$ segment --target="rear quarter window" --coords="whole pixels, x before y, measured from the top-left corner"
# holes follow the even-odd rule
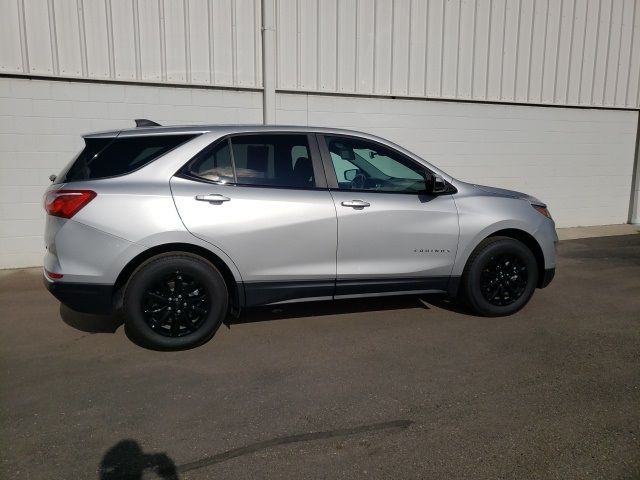
[[[91,180],[123,175],[130,173],[150,163],[171,150],[195,137],[195,135],[155,135],[151,136],[103,138],[91,138],[85,139],[85,147],[61,174],[57,178],[57,183]]]

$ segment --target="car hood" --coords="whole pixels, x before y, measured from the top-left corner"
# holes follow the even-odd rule
[[[537,198],[532,196],[525,193],[499,188],[481,185],[473,184],[473,186],[487,193],[499,196],[504,196],[514,198],[523,199],[528,201],[534,204],[539,205],[546,206],[546,204]]]

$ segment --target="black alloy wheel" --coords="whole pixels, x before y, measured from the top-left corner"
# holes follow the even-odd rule
[[[538,264],[532,250],[522,242],[510,237],[497,236],[485,238],[476,248],[470,256],[465,267],[462,277],[460,294],[467,304],[475,313],[485,316],[503,316],[513,314],[527,304],[534,292],[538,282]]]
[[[480,278],[480,287],[482,294],[487,301],[493,305],[500,306],[505,306],[511,304],[520,298],[525,291],[528,283],[528,269],[523,260],[514,254],[504,254],[491,257],[483,269]]]
[[[122,311],[125,317],[125,325],[127,333],[136,343],[153,349],[164,350],[177,350],[195,347],[204,343],[213,336],[228,313],[229,299],[229,292],[223,276],[214,265],[202,257],[187,252],[171,252],[158,255],[148,260],[136,269],[125,287]]]
[[[182,272],[178,269],[145,290],[142,305],[145,322],[156,332],[167,337],[180,337],[194,332],[202,326],[210,311],[210,298],[204,286],[191,276]]]

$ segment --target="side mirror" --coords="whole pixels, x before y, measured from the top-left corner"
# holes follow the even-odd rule
[[[442,176],[435,174],[430,174],[426,181],[426,189],[427,193],[432,194],[440,194],[445,193],[449,190],[446,182]]]
[[[354,180],[356,177],[358,173],[358,169],[350,169],[344,171],[344,176],[345,180],[350,182]]]

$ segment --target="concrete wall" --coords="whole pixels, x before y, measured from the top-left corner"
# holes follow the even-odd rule
[[[44,211],[42,205],[42,195],[52,173],[57,174],[83,145],[81,134],[93,131],[133,126],[134,118],[149,118],[164,124],[221,123],[260,123],[262,119],[262,97],[260,93],[188,88],[176,88],[0,78],[0,268],[32,266],[41,264],[43,252]]]
[[[379,134],[407,147],[460,179],[524,191],[537,196],[548,203],[559,226],[568,226],[625,223],[628,219],[638,112],[595,109],[576,109],[469,103],[278,93],[276,121],[281,124],[321,125],[350,128]],[[42,234],[44,222],[42,195],[51,173],[57,173],[82,146],[81,134],[93,131],[133,126],[133,118],[149,118],[164,124],[219,123],[260,123],[262,119],[262,94],[257,92],[0,78],[0,268],[40,265],[43,252]]]
[[[530,193],[548,203],[558,226],[563,227],[624,223],[628,220],[635,147],[638,112],[591,109],[553,108],[489,104],[350,97],[325,95],[278,94],[276,123],[330,126],[367,131],[392,140],[414,152],[461,180],[501,187]]]

